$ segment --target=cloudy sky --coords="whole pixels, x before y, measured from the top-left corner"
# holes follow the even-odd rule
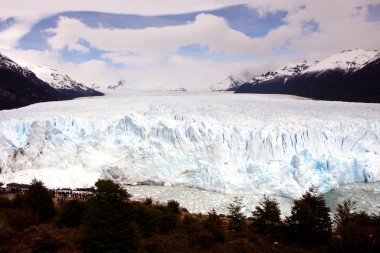
[[[131,87],[142,89],[205,88],[232,75],[240,78],[244,78],[278,68],[285,63],[321,59],[333,53],[352,48],[380,49],[380,0],[280,0],[138,0],[134,1],[118,0],[73,0],[57,1],[35,0],[31,1],[19,0],[0,0],[0,51],[18,61],[53,67],[88,85],[93,83],[105,86],[124,79]]]

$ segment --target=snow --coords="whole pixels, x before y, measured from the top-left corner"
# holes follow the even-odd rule
[[[29,76],[31,73],[29,69],[22,67],[12,60],[6,56],[0,53],[0,68],[14,70],[12,71],[17,71],[23,75],[25,76]]]
[[[317,63],[318,62],[305,62],[301,63],[290,63],[281,68],[277,69],[278,70],[274,71],[278,73],[278,75],[287,76],[291,76],[297,74],[313,65]]]
[[[272,72],[269,72],[253,78],[248,82],[250,83],[254,83],[268,81],[273,80],[277,78],[282,78],[280,77],[287,79],[287,78],[295,76],[302,73],[302,72],[306,70],[310,67],[318,63],[319,62],[309,62],[305,61],[301,63],[290,63]]]
[[[154,92],[114,91],[103,97],[82,98],[70,101],[42,103],[14,110],[0,111],[0,182],[13,182],[28,183],[34,178],[42,179],[48,187],[91,187],[99,177],[111,178],[125,185],[152,182],[156,184],[194,188],[234,195],[243,194],[261,195],[266,194],[288,198],[297,198],[312,184],[319,187],[323,193],[343,185],[356,182],[377,181],[380,177],[380,105],[306,100],[293,97],[250,94],[179,92]]]
[[[217,83],[213,84],[209,87],[209,91],[225,91],[229,89],[233,89],[231,90],[238,88],[241,84],[245,82],[244,80],[239,80],[236,78],[232,76],[229,76],[229,77]]]
[[[334,54],[320,61],[305,61],[301,63],[290,63],[274,71],[254,77],[248,81],[248,83],[255,84],[262,82],[269,81],[279,78],[284,78],[286,82],[286,80],[291,77],[304,74],[319,74],[329,70],[341,70],[345,72],[354,71],[363,68],[367,64],[379,58],[380,54],[378,50],[373,50],[356,49],[352,50],[346,50],[336,54]]]
[[[90,89],[82,84],[76,82],[66,75],[61,73],[57,70],[49,68],[49,67],[27,64],[26,67],[30,70],[35,73],[38,78],[44,81],[50,85],[52,87],[56,89],[66,89],[68,90],[73,89],[77,89],[88,90]]]
[[[356,49],[352,50],[346,50],[340,53],[334,54],[311,67],[304,71],[304,73],[321,72],[331,69],[340,69],[346,72],[359,69],[365,65],[366,63],[370,61],[380,53],[376,50],[371,50]]]

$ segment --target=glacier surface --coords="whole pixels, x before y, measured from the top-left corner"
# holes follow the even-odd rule
[[[266,194],[289,198],[299,197],[311,184],[318,186],[323,193],[348,183],[377,181],[380,177],[380,104],[368,104],[319,101],[307,100],[289,96],[248,94],[180,92],[150,92],[118,91],[102,97],[83,98],[70,101],[42,103],[14,110],[0,111],[0,182],[12,182],[29,183],[33,178],[42,179],[48,187],[90,187],[100,177],[111,178],[123,184],[147,184],[181,186],[231,194]]]

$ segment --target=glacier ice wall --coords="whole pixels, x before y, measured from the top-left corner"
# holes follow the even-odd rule
[[[49,187],[76,187],[91,186],[100,177],[111,178],[124,184],[153,183],[157,184],[178,185],[228,193],[264,193],[293,198],[299,196],[312,184],[319,187],[322,192],[326,192],[343,184],[374,181],[380,179],[380,125],[378,120],[328,120],[309,118],[280,120],[256,118],[252,114],[244,123],[244,117],[235,117],[224,108],[215,117],[215,109],[202,104],[202,108],[196,113],[189,113],[180,103],[165,110],[150,106],[142,109],[112,115],[102,114],[98,116],[82,117],[77,115],[3,120],[0,125],[0,182],[20,182],[29,183],[32,178],[42,179]]]

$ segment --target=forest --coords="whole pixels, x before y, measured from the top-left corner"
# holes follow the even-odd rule
[[[122,186],[110,180],[98,180],[86,194],[52,190],[47,188],[42,181],[34,180],[23,191],[1,192],[0,201],[0,252],[31,252],[35,253],[50,252],[158,252],[223,252],[227,253],[242,252],[380,252],[380,213],[372,214],[356,210],[356,202],[349,199],[339,203],[333,216],[326,204],[323,195],[319,193],[317,188],[311,187],[299,199],[295,199],[289,216],[281,220],[281,211],[276,198],[264,196],[248,218],[242,211],[244,206],[238,196],[228,207],[228,215],[221,215],[212,210],[207,214],[198,214],[190,213],[175,200],[170,200],[166,203],[155,202],[150,198],[140,201],[132,201],[131,196]]]

